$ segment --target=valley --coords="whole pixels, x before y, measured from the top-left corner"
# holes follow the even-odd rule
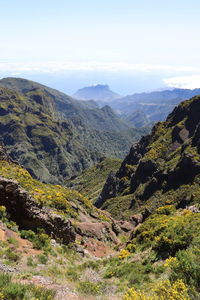
[[[200,266],[199,268],[200,191],[200,96],[192,96],[199,91],[190,91],[191,98],[182,102],[170,112],[165,121],[149,125],[144,112],[132,116],[139,124],[137,128],[130,125],[131,117],[128,121],[121,119],[109,105],[98,106],[95,99],[77,100],[58,91],[29,80],[18,78],[5,78],[0,81],[0,135],[1,139],[0,154],[0,299],[39,300],[53,299],[102,300],[179,300],[200,299],[199,282]],[[163,98],[172,108],[188,95],[189,90],[168,93],[160,92]],[[149,105],[157,99],[157,94],[145,95],[143,99]],[[145,121],[145,127],[141,126],[140,117]],[[120,103],[121,99],[115,98],[114,103]],[[180,94],[180,98],[175,100],[176,94]],[[142,99],[138,95],[138,104]]]

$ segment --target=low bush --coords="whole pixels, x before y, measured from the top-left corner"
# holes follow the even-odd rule
[[[77,270],[76,270],[72,267],[70,268],[68,268],[66,272],[66,274],[67,278],[71,281],[78,281],[80,277],[80,274],[78,274]]]
[[[32,299],[47,300],[53,300],[55,297],[55,291],[48,289],[43,288],[41,287],[37,287],[33,285],[28,285],[15,282],[12,282],[12,277],[9,275],[4,273],[0,273],[0,300],[28,300]]]
[[[36,233],[31,230],[22,230],[20,233],[21,237],[25,239],[27,239],[33,243],[33,247],[37,249],[46,249],[50,248],[50,237],[43,231],[45,230],[40,229],[39,228],[38,233]]]
[[[11,262],[16,262],[20,259],[20,255],[12,250],[13,249],[7,248],[9,249],[6,249],[4,253],[7,259]]]
[[[175,256],[176,252],[180,250],[186,249],[192,242],[200,228],[200,215],[188,211],[188,213],[182,212],[182,214],[174,214],[166,215],[166,208],[162,208],[164,209],[159,209],[159,213],[154,214],[150,217],[137,229],[135,233],[135,237],[132,241],[132,243],[140,245],[141,248],[144,249],[152,247],[160,258],[166,258],[170,256]],[[159,214],[164,210],[165,214]]]
[[[78,283],[77,290],[82,293],[88,295],[98,295],[104,293],[104,292],[106,288],[106,284],[102,282],[101,282],[96,283],[88,281],[83,281]]]
[[[47,264],[48,260],[48,256],[44,254],[40,254],[42,255],[38,255],[38,259],[39,263],[43,264]]]
[[[178,277],[179,278],[183,280],[188,286],[193,287],[199,292],[200,292],[200,285],[199,287],[200,279],[200,252],[199,248],[195,247],[193,248],[181,251],[178,252],[176,256],[176,261],[172,264],[171,269],[171,279],[176,281]]]
[[[189,300],[190,298],[188,294],[188,289],[187,287],[182,280],[178,280],[173,283],[172,284],[169,280],[165,280],[165,281],[159,283],[158,286],[151,290],[146,293],[144,293],[140,291],[138,291],[133,288],[132,288],[124,295],[123,300]]]

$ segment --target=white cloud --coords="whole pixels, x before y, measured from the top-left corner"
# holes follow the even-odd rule
[[[139,64],[119,62],[114,63],[100,62],[90,61],[92,62],[59,62],[55,61],[41,62],[10,62],[0,61],[0,72],[9,72],[13,74],[18,73],[50,73],[70,71],[101,71],[118,72],[122,71],[135,72],[141,72],[145,73],[152,72],[168,72],[175,73],[179,72],[192,73],[200,73],[200,68],[196,67],[180,66],[165,65],[157,64]]]
[[[185,76],[181,76],[168,78],[163,80],[165,84],[169,87],[183,88],[190,89],[200,88],[200,76],[199,74],[197,75]]]
[[[19,72],[12,72],[11,75],[14,76],[20,76],[22,74]]]

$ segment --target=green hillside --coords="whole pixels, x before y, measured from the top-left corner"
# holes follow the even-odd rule
[[[79,102],[59,92],[23,79],[9,79],[1,80],[0,85],[6,85],[13,90],[4,87],[0,88],[0,139],[4,144],[12,158],[21,164],[36,178],[42,181],[50,183],[59,183],[91,166],[105,156],[112,157],[123,157],[132,143],[145,133],[145,130],[139,130],[130,128],[122,121],[107,107],[101,109],[97,108],[92,108],[90,103],[79,104]]]

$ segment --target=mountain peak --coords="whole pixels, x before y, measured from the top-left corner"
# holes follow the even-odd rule
[[[120,98],[121,96],[110,89],[109,85],[105,84],[97,84],[89,86],[79,89],[73,96],[81,100],[90,100],[92,99],[98,101],[102,101],[104,102],[109,101]]]

